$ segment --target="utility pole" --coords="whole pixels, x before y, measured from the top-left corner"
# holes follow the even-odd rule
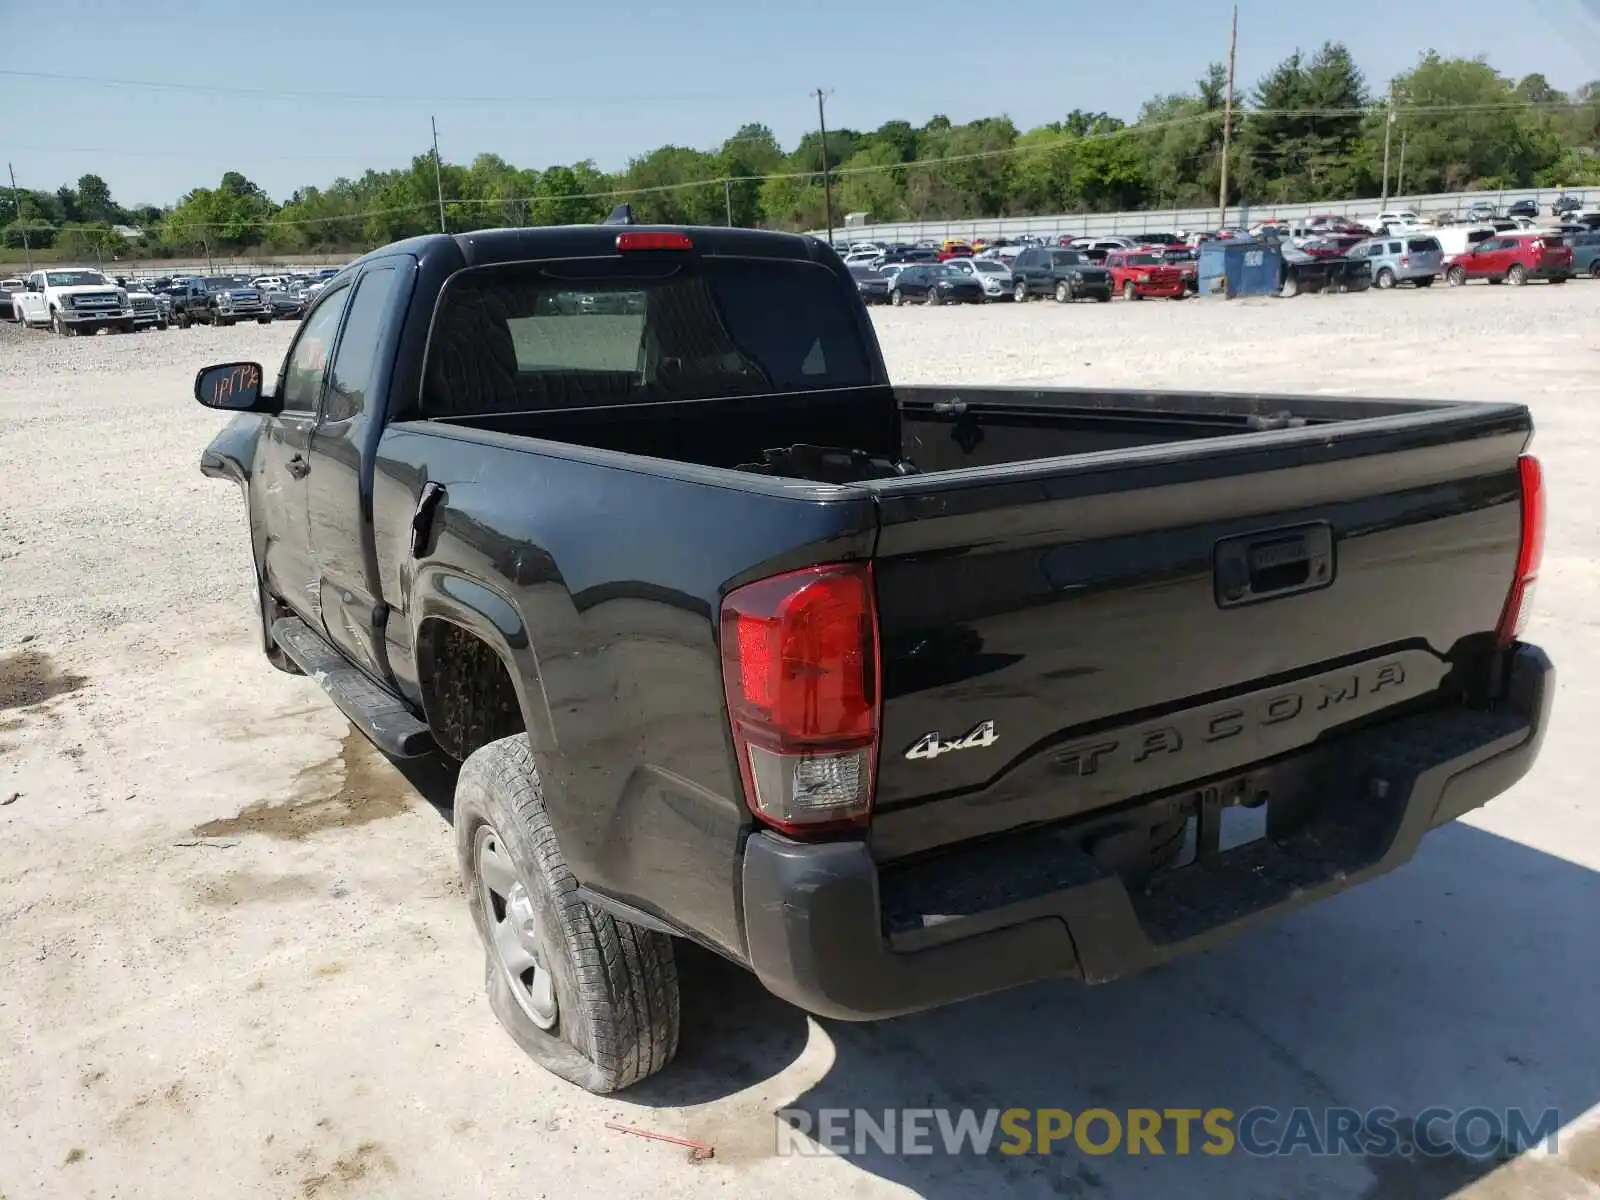
[[[818,102],[819,130],[821,141],[821,152],[827,226],[827,241],[831,247],[834,222],[831,189],[831,180],[826,139],[827,137],[824,112],[824,92],[820,87],[815,94]]]
[[[1402,127],[1402,134],[1399,159],[1396,193],[1401,196],[1405,196],[1404,181],[1404,172],[1406,153],[1407,130]]]
[[[1234,85],[1237,30],[1237,5],[1234,5],[1232,15],[1223,136],[1219,191],[1220,228],[1226,228],[1228,201],[1228,164],[1231,139],[1231,117]]]
[[[1392,130],[1396,120],[1393,96],[1391,92],[1386,111],[1383,157],[1381,200],[1381,209],[1387,209],[1389,197],[1389,165]]]
[[[33,267],[26,225],[23,219],[20,201],[20,194],[15,181],[14,167],[8,161],[8,169],[16,212],[18,225],[23,241],[28,272],[31,274]]]
[[[726,220],[727,226],[731,228],[734,224],[733,219],[731,199],[731,180],[724,179],[726,215]]]
[[[436,190],[438,202],[440,233],[447,233],[445,211],[442,189],[442,176],[438,143],[436,121],[434,117],[430,116],[430,125],[432,130],[433,144],[433,152],[436,180]]]

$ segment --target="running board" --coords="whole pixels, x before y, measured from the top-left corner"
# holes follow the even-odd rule
[[[432,753],[436,748],[429,729],[398,698],[375,683],[297,617],[283,617],[272,624],[272,639],[300,669],[317,681],[329,695],[340,711],[383,752],[395,758],[418,758]]]

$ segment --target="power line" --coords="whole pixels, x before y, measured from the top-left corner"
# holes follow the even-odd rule
[[[417,92],[397,93],[374,93],[268,88],[239,85],[233,81],[205,84],[175,80],[145,80],[5,69],[0,71],[1,77],[119,88],[184,92],[203,92],[217,99],[238,96],[269,97],[279,99],[335,100],[378,103],[489,104],[579,104],[592,107],[597,104],[682,99],[740,99],[758,95],[780,95],[803,94],[803,88],[774,88],[738,91],[712,90],[629,94],[616,91],[522,95],[442,95]]]

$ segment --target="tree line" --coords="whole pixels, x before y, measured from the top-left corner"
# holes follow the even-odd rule
[[[281,253],[350,252],[440,228],[439,192],[448,230],[594,221],[625,199],[644,222],[820,229],[826,220],[822,138],[814,132],[786,151],[765,125],[749,122],[711,152],[669,144],[637,157],[618,173],[601,170],[592,160],[534,170],[485,153],[466,166],[417,155],[408,166],[298,189],[280,205],[240,172],[227,171],[215,187],[193,189],[170,207],[122,208],[100,175],[84,174],[75,185],[0,197],[0,234],[7,249],[53,247],[74,255],[171,257],[259,250]],[[1227,167],[1229,204],[1336,200],[1378,195],[1383,182],[1387,125],[1391,194],[1600,183],[1600,80],[1565,95],[1538,73],[1513,81],[1481,59],[1450,59],[1430,51],[1380,93],[1370,86],[1345,46],[1329,42],[1310,55],[1295,52],[1260,79],[1248,95],[1236,90]],[[1191,88],[1151,98],[1131,123],[1099,111],[1075,110],[1062,119],[1022,131],[1005,115],[959,124],[937,115],[920,126],[894,119],[873,130],[830,129],[825,143],[836,225],[847,212],[867,212],[878,222],[1215,206],[1221,182],[1227,85],[1223,66],[1212,63]],[[138,227],[145,235],[132,243],[114,231],[117,224]]]

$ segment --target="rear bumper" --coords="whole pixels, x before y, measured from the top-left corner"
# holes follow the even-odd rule
[[[884,881],[864,841],[804,845],[763,831],[749,837],[743,858],[742,882],[750,965],[768,990],[808,1011],[840,1020],[873,1020],[926,1009],[1062,974],[1092,983],[1108,981],[1215,944],[1267,916],[1289,911],[1387,872],[1413,858],[1424,833],[1481,806],[1522,778],[1538,755],[1554,694],[1554,668],[1540,648],[1521,645],[1514,654],[1507,701],[1493,712],[1460,710],[1409,717],[1353,735],[1338,747],[1335,767],[1322,782],[1321,815],[1289,837],[1248,842],[1200,864],[1159,875],[1136,894],[1085,856],[1071,853],[1056,865],[1063,886],[944,922],[914,947],[884,934]]]

